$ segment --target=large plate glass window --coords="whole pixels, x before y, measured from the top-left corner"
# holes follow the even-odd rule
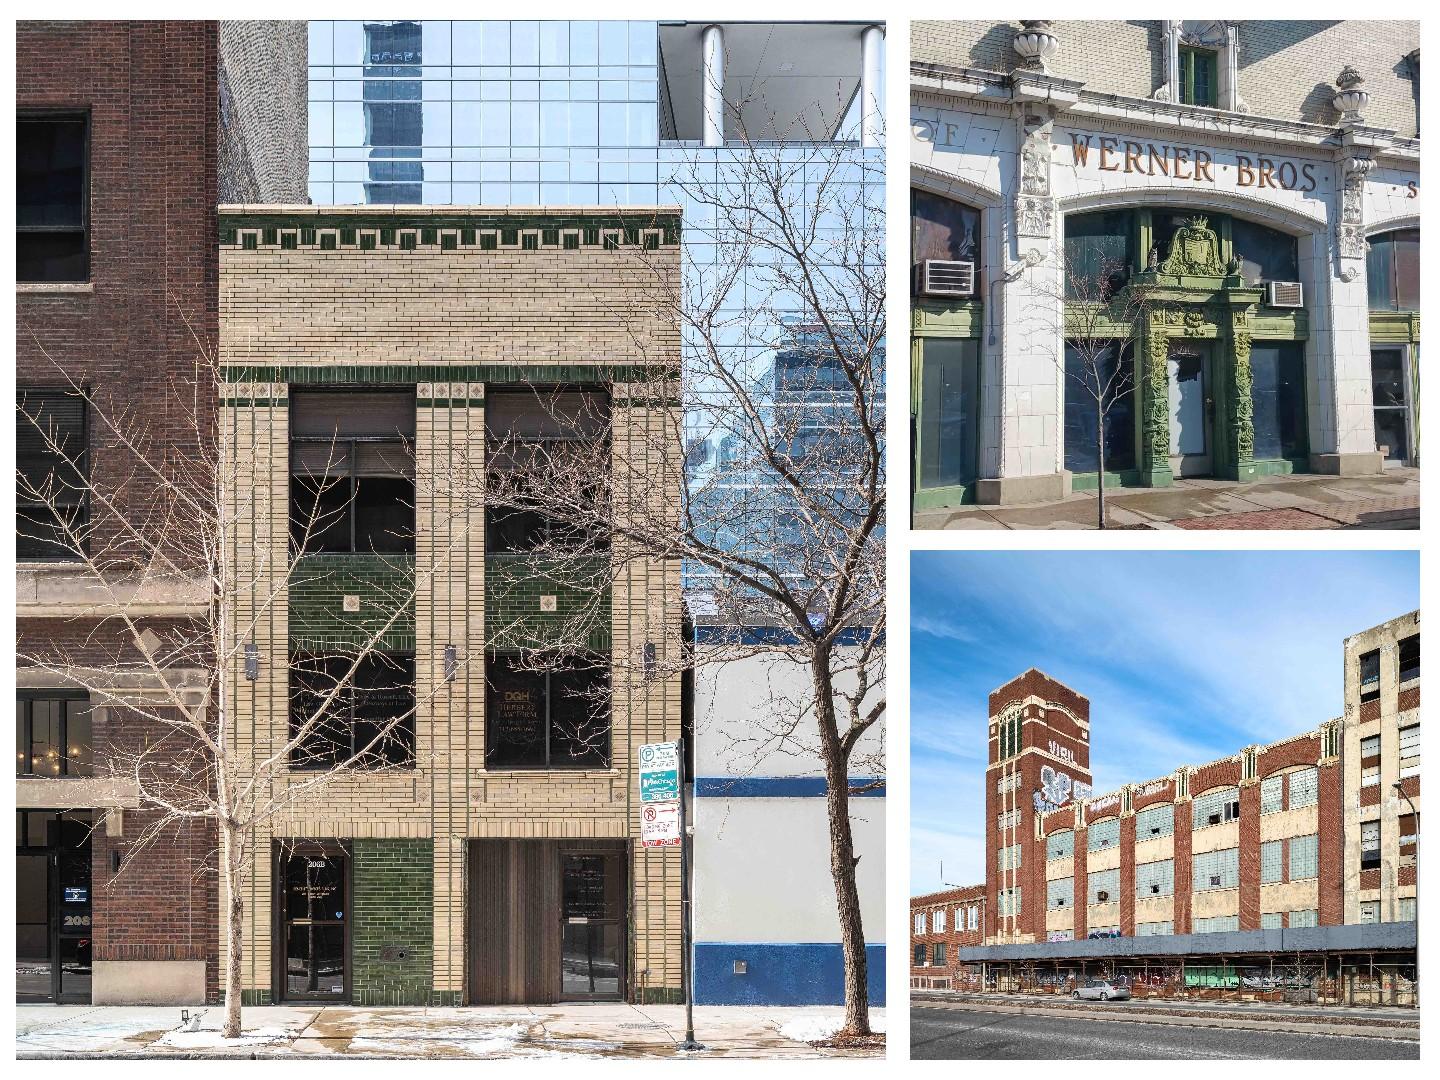
[[[282,994],[286,1000],[344,1000],[347,993],[347,877],[345,856],[333,852],[281,850],[280,868],[282,939]]]
[[[77,549],[84,550],[86,515],[88,506],[86,406],[83,395],[67,390],[21,389],[17,391],[16,437],[17,498],[16,555],[22,560],[67,560],[80,558]]]
[[[608,663],[598,657],[579,657],[549,665],[526,662],[521,655],[491,654],[487,667],[487,724],[486,763],[489,768],[534,769],[605,768],[609,766],[611,745],[610,673]]]
[[[1064,409],[1065,413],[1065,469],[1078,473],[1093,473],[1099,470],[1099,448],[1097,436],[1103,411],[1105,466],[1107,473],[1135,468],[1134,369],[1132,349],[1112,343],[1106,345],[1066,343],[1065,351]]]
[[[89,118],[83,113],[22,113],[18,116],[16,132],[17,259],[16,280],[21,283],[77,283],[89,280],[88,150],[89,146]]]
[[[347,762],[360,769],[413,765],[415,741],[415,663],[413,655],[375,653],[361,657],[356,667],[354,657],[342,655],[299,655],[292,660],[290,734],[301,739],[291,755],[292,769],[328,769]]]
[[[958,486],[973,482],[977,474],[980,408],[980,347],[977,339],[928,337],[921,339],[919,414],[916,435],[918,443],[918,486],[923,489]]]
[[[1253,430],[1254,434],[1253,455],[1256,460],[1302,458],[1308,454],[1306,411],[1304,345],[1296,342],[1256,342],[1251,349]]]
[[[83,693],[52,692],[23,692],[17,695],[17,776],[55,777],[70,776],[91,776],[93,768],[90,703]]]
[[[623,859],[619,852],[565,852],[562,856],[562,997],[567,999],[616,998],[621,995],[624,945]]]

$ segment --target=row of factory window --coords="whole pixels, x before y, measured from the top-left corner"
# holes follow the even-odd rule
[[[1403,779],[1420,775],[1420,725],[1416,723],[1399,728],[1398,759],[1399,777]],[[1381,736],[1377,734],[1362,738],[1360,745],[1361,763],[1361,787],[1372,786],[1381,783]]]
[[[1380,699],[1380,677],[1381,651],[1376,649],[1359,655],[1360,701],[1364,703]],[[1401,687],[1420,677],[1420,637],[1418,633],[1400,640],[1397,647],[1398,681]]]
[[[947,929],[947,909],[942,907],[928,913],[923,911],[916,912],[914,918],[915,934],[936,933],[945,933]],[[955,907],[954,931],[958,932],[979,930],[981,905],[976,903]]]
[[[1378,869],[1382,863],[1382,821],[1378,818],[1360,822],[1360,866],[1362,870]],[[1397,816],[1396,823],[1398,850],[1401,861],[1413,862],[1417,854],[1418,836],[1418,814],[1413,812]]]
[[[290,533],[296,552],[409,554],[415,551],[415,462],[416,402],[414,390],[338,391],[296,389],[290,392]],[[460,488],[483,478],[493,492],[504,492],[486,511],[486,554],[523,553],[554,543],[570,550],[603,550],[607,537],[548,514],[541,488],[573,464],[591,473],[604,456],[582,448],[603,445],[609,421],[609,400],[605,392],[572,387],[489,389],[486,399],[486,460],[459,463],[449,483]],[[17,395],[17,555],[23,559],[70,559],[84,550],[88,515],[89,439],[84,395],[71,391],[22,388]]]

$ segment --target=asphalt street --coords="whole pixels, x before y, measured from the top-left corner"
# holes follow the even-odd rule
[[[917,1059],[1392,1059],[1419,1058],[1419,1041],[1301,1033],[1230,1029],[977,1011],[929,1008],[916,1004],[911,1011],[911,1057]]]

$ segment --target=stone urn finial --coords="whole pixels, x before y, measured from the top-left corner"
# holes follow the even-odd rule
[[[1331,101],[1340,115],[1340,126],[1358,126],[1364,123],[1363,111],[1368,104],[1369,96],[1362,88],[1365,80],[1353,66],[1346,64],[1335,81],[1339,91]]]
[[[1013,40],[1013,49],[1021,59],[1021,68],[1048,73],[1048,63],[1059,53],[1059,40],[1051,31],[1051,22],[1047,20],[1021,20],[1022,29]]]

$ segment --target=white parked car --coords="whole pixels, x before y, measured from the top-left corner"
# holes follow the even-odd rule
[[[1090,978],[1072,992],[1073,999],[1108,1001],[1113,1000],[1130,1000],[1131,994],[1128,985],[1114,983],[1102,978]]]

